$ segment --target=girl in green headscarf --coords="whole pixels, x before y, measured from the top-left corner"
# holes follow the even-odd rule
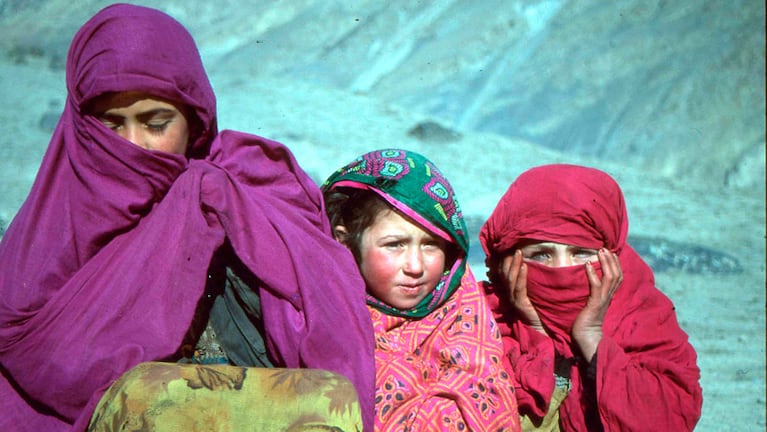
[[[420,154],[399,149],[383,149],[362,155],[330,176],[323,186],[326,207],[335,237],[349,248],[354,256],[367,287],[367,301],[376,334],[376,399],[375,426],[378,431],[399,430],[519,430],[519,420],[512,381],[500,364],[503,349],[497,327],[466,261],[469,244],[465,224],[452,187],[433,163]]]

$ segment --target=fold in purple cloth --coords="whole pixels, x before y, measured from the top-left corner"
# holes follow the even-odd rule
[[[372,424],[374,382],[373,331],[365,305],[364,285],[350,252],[331,237],[320,192],[284,145],[255,136],[227,130],[216,135],[215,99],[192,38],[180,24],[161,12],[136,6],[116,5],[102,10],[80,29],[71,46],[67,67],[67,103],[29,196],[0,242],[0,428],[4,430],[83,430],[103,391],[126,370],[140,362],[171,358],[179,349],[203,293],[213,252],[228,240],[239,259],[262,283],[260,290],[267,348],[278,366],[327,369],[348,376],[358,390],[366,427]],[[104,93],[141,90],[191,107],[197,120],[189,160],[185,156],[149,151],[125,141],[82,110],[90,100]]]

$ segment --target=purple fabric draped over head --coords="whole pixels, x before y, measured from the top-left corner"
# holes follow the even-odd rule
[[[68,100],[30,193],[0,244],[0,430],[84,430],[103,391],[124,372],[139,362],[168,359],[175,354],[187,332],[205,285],[212,254],[226,242],[259,281],[267,346],[276,366],[324,368],[347,376],[357,387],[366,425],[372,426],[374,376],[372,327],[365,304],[364,285],[350,252],[332,238],[319,190],[283,145],[252,135],[229,131],[216,134],[215,98],[191,36],[178,22],[158,11],[137,6],[117,5],[103,9],[82,27],[73,40],[67,67]],[[197,116],[189,157],[143,149],[117,136],[86,111],[88,101],[105,93],[138,90],[185,105]]]
[[[144,92],[182,104],[192,109],[201,127],[190,146],[193,153],[204,153],[216,131],[216,104],[215,97],[193,38],[183,26],[171,17],[153,9],[124,4],[118,4],[105,8],[80,28],[71,45],[67,63],[68,109],[74,110],[72,114],[83,115],[83,109],[92,99],[106,93],[131,91]]]

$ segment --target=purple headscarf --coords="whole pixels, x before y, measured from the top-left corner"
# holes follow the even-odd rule
[[[260,289],[267,347],[278,366],[327,369],[348,376],[358,390],[366,427],[372,424],[374,382],[373,331],[365,305],[364,285],[350,252],[331,237],[319,189],[299,167],[290,151],[281,144],[248,134],[226,131],[216,135],[215,99],[193,39],[179,23],[159,11],[131,5],[114,5],[100,11],[80,29],[73,41],[67,63],[68,100],[31,191],[0,244],[0,430],[84,430],[103,391],[124,372],[140,362],[171,358],[181,345],[203,292],[212,255],[227,240],[241,261],[263,282]],[[83,110],[89,101],[105,92],[142,91],[189,106],[195,115],[190,157],[149,151],[120,138]]]

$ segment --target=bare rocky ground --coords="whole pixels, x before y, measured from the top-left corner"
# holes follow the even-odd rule
[[[702,150],[694,145],[658,146],[650,159],[614,158],[541,146],[537,141],[440,126],[452,123],[369,91],[359,91],[277,73],[252,75],[232,68],[208,67],[219,99],[219,122],[222,128],[242,130],[281,141],[291,147],[300,164],[319,183],[334,170],[363,152],[382,147],[404,147],[423,153],[439,165],[456,188],[475,241],[478,228],[512,180],[528,167],[553,162],[578,163],[598,167],[612,174],[623,187],[629,208],[630,235],[657,267],[657,285],[675,302],[679,319],[698,352],[704,392],[703,416],[696,431],[765,431],[765,255],[764,126],[764,81],[755,82],[753,91],[761,92],[761,125],[735,138],[723,132],[714,133],[723,139],[720,148]],[[0,55],[0,122],[5,132],[0,138],[0,228],[9,223],[29,189],[63,103],[65,93],[61,60],[50,45],[36,52],[31,41],[25,49]],[[728,153],[739,153],[730,171],[736,182],[711,181],[706,172],[648,168],[647,160],[659,161],[657,153],[665,151],[673,161],[699,161],[701,166],[715,166]],[[238,26],[229,26],[233,34],[206,32],[204,24],[190,24],[208,60],[225,58],[228,46],[240,46]],[[40,22],[41,32],[62,32],[59,51],[64,52],[81,19],[57,0],[39,3],[53,16],[65,17],[69,23]],[[473,245],[472,266],[478,277],[484,274],[478,246]],[[7,16],[0,23],[2,34],[19,34],[18,26]],[[752,144],[733,143],[740,136],[749,143],[761,136],[755,155],[747,156]],[[297,13],[271,11],[271,20],[285,21]],[[192,20],[187,8],[177,5],[168,11]],[[728,116],[723,115],[707,126],[726,128]],[[311,4],[311,0],[286,3],[298,9]],[[226,64],[235,65],[237,59],[227,58]],[[99,2],[83,2],[93,9]],[[716,100],[722,103],[726,95],[719,94]],[[760,60],[764,60],[763,34]],[[248,23],[258,24],[252,16]],[[720,174],[711,168],[711,176]]]

